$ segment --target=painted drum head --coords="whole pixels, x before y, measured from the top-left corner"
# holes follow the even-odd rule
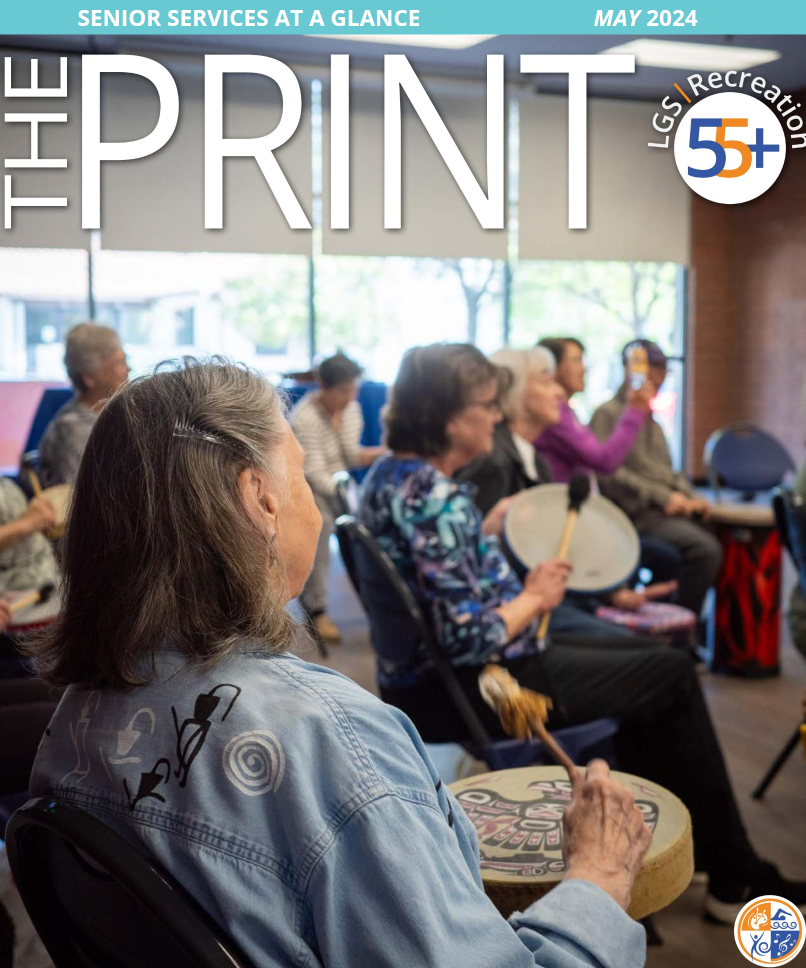
[[[482,878],[487,894],[504,916],[525,908],[559,883],[565,871],[562,855],[562,815],[571,798],[571,785],[563,768],[552,766],[499,771],[469,778],[452,784],[450,788],[476,829],[480,848]],[[628,774],[613,772],[612,777],[630,788],[653,833],[652,842],[634,886],[630,915],[638,920],[668,905],[686,889],[693,875],[693,845],[689,812],[678,798],[659,785]]]

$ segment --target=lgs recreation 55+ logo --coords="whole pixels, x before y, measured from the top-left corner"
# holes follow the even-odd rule
[[[681,177],[694,192],[714,202],[733,204],[749,201],[764,193],[778,178],[785,162],[789,138],[792,149],[806,147],[806,132],[799,133],[804,123],[797,111],[802,105],[796,104],[775,85],[767,86],[763,78],[755,77],[749,86],[758,96],[736,90],[710,92],[725,85],[736,88],[740,85],[728,81],[732,71],[723,76],[715,73],[709,74],[710,87],[703,83],[699,74],[687,78],[693,100],[677,83],[673,84],[683,101],[673,95],[663,99],[662,106],[666,114],[655,113],[652,127],[667,135],[663,141],[648,143],[652,148],[669,148],[673,128],[677,122],[673,143],[674,158]],[[751,74],[742,71],[741,85]]]

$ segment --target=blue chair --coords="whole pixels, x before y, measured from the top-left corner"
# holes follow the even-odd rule
[[[364,381],[360,387],[358,399],[361,406],[364,419],[364,428],[361,442],[363,446],[377,446],[381,443],[383,432],[381,415],[387,399],[388,389],[385,383],[370,381]]]
[[[9,863],[23,903],[56,968],[147,968],[169,964],[173,968],[250,968],[250,963],[208,913],[142,847],[136,846],[91,814],[45,797],[29,801],[13,815],[6,830]]]
[[[781,484],[786,474],[795,471],[794,461],[784,446],[772,435],[750,423],[740,422],[715,431],[709,438],[704,449],[704,461],[711,486],[718,497],[722,486],[739,491],[748,499],[752,499],[756,493],[773,489]]]
[[[366,528],[349,515],[343,515],[336,520],[336,533],[347,573],[369,618],[372,646],[379,659],[400,667],[411,663],[422,641],[432,659],[435,673],[426,683],[429,696],[419,695],[417,708],[409,707],[405,701],[405,690],[382,691],[382,697],[408,714],[426,743],[456,742],[487,763],[492,771],[553,762],[546,748],[537,740],[492,740],[491,730],[500,729],[496,715],[479,701],[475,707],[470,697],[479,693],[475,671],[452,666],[439,645],[429,623],[411,590],[390,559]],[[553,736],[575,761],[582,761],[595,747],[603,751],[619,727],[615,719],[603,718],[592,722],[553,731]],[[438,724],[427,714],[437,713]]]
[[[25,453],[36,450],[47,426],[61,407],[72,398],[74,391],[70,388],[49,388],[45,389],[34,417],[24,449]]]

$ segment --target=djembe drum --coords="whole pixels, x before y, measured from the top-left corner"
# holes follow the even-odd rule
[[[13,612],[11,622],[5,631],[7,635],[16,640],[24,640],[34,635],[54,621],[58,614],[61,606],[60,598],[56,590],[43,601],[36,601]],[[34,592],[15,592],[8,595],[11,605],[18,601],[31,596]]]
[[[776,676],[779,670],[781,576],[781,542],[775,524],[772,508],[768,505],[723,503],[712,506],[710,521],[723,547],[723,564],[717,580],[711,670],[750,677]]]
[[[503,916],[508,917],[515,911],[523,910],[558,884],[564,876],[562,819],[565,807],[571,802],[571,785],[564,768],[539,766],[491,773],[464,779],[449,786],[476,829],[480,848],[481,875],[486,893]],[[693,845],[690,816],[687,809],[677,797],[659,785],[628,774],[613,772],[612,777],[631,789],[652,833],[652,841],[634,885],[629,915],[639,920],[669,905],[688,887],[694,872]]]

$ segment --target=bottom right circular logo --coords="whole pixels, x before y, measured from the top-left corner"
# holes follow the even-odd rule
[[[769,895],[755,898],[743,907],[735,922],[734,935],[737,947],[744,957],[753,964],[770,965],[783,965],[793,960],[801,950],[806,940],[803,916],[796,906],[783,897]]]

